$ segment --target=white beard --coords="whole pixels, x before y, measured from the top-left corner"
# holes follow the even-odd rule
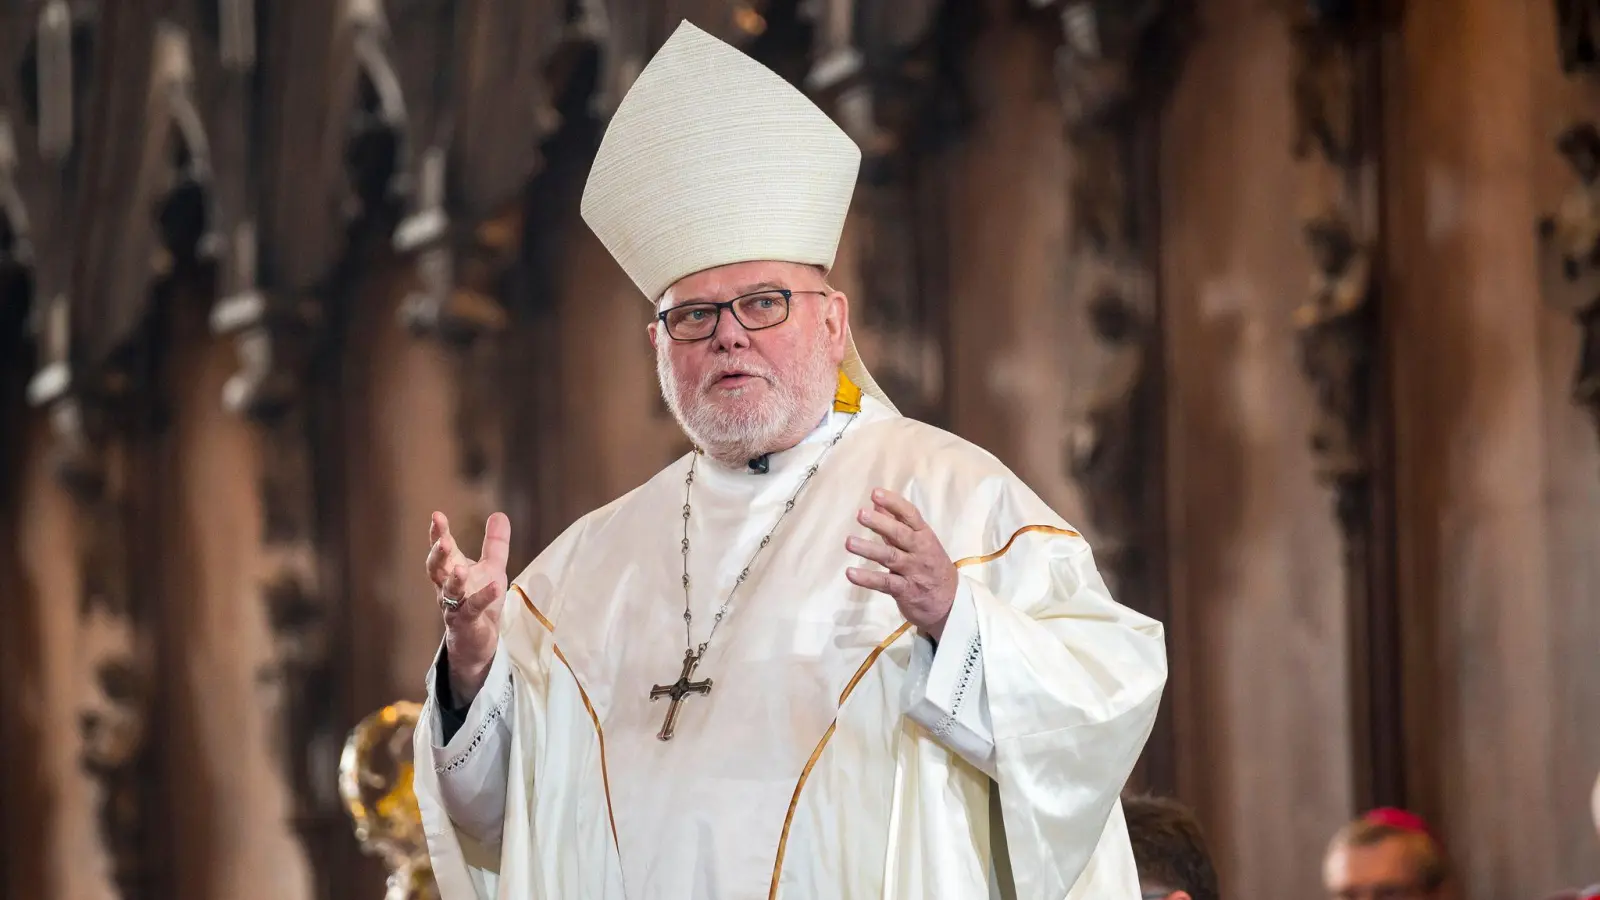
[[[797,427],[802,419],[807,427],[820,422],[837,387],[836,368],[829,358],[827,328],[819,322],[810,351],[788,378],[756,359],[747,359],[744,364],[770,384],[772,395],[768,401],[739,409],[724,408],[706,399],[708,384],[689,388],[679,383],[668,360],[665,342],[657,346],[657,373],[664,400],[686,435],[714,458],[729,465],[743,465],[747,460],[779,448],[774,444]],[[735,391],[730,396],[736,399],[742,391]]]

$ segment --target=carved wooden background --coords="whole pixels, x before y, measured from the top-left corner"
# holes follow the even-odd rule
[[[1600,562],[1597,341],[1600,11],[1579,0],[1418,2],[1199,0],[594,0],[508,4],[477,0],[27,0],[0,6],[0,519],[0,587],[10,599],[0,639],[1,887],[22,897],[351,897],[381,889],[377,864],[360,856],[332,789],[339,742],[358,718],[397,696],[415,696],[439,627],[418,568],[426,512],[444,508],[469,546],[488,511],[508,511],[518,560],[682,450],[655,390],[639,297],[577,217],[579,191],[606,118],[653,49],[683,16],[742,47],[812,94],[865,149],[862,176],[834,279],[855,301],[859,342],[902,409],[988,446],[1090,536],[1114,592],[1167,624],[1173,677],[1135,785],[1184,796],[1210,829],[1230,894],[1314,893],[1321,845],[1345,817],[1378,802],[1408,803],[1432,819],[1466,862],[1469,898],[1545,892],[1600,871],[1582,800],[1600,762],[1599,704]]]

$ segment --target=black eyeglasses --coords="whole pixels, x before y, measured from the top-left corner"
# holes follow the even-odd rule
[[[656,317],[664,326],[670,338],[684,343],[708,339],[715,333],[723,310],[729,310],[740,325],[747,331],[757,331],[781,325],[788,318],[791,297],[798,294],[826,295],[827,291],[798,291],[776,288],[750,293],[724,302],[698,302],[682,304],[659,312]]]

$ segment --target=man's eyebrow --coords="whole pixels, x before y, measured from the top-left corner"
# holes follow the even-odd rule
[[[744,285],[737,288],[730,299],[765,290],[785,289],[786,285],[773,281],[762,281]],[[702,296],[692,297],[673,304],[671,306],[680,306],[695,303],[713,302]],[[670,307],[659,307],[665,309]]]

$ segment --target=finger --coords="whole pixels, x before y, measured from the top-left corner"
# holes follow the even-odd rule
[[[856,567],[851,567],[846,570],[847,579],[857,585],[878,592],[897,597],[904,589],[907,582],[903,577],[889,572],[879,572]]]
[[[446,532],[433,544],[427,558],[427,568],[430,578],[437,584],[441,584],[448,577],[450,568],[454,565],[459,563],[459,557],[453,536]]]
[[[430,523],[430,532],[429,537],[430,543],[437,543],[442,536],[449,533],[448,520],[442,512],[434,511],[431,516]]]
[[[508,560],[511,532],[509,518],[501,512],[495,512],[487,520],[480,558],[480,562],[491,563],[497,571],[504,571]]]
[[[913,549],[914,533],[909,526],[885,512],[877,510],[860,510],[857,515],[860,523],[883,537],[889,545],[908,551]]]
[[[440,586],[443,596],[454,599],[460,600],[464,599],[469,571],[467,567],[459,564],[452,568],[448,576]]]
[[[875,489],[872,495],[874,503],[888,511],[915,531],[924,530],[927,526],[918,509],[906,499],[897,493],[883,488]]]
[[[504,596],[504,589],[498,581],[492,582],[463,600],[460,612],[472,616],[479,615],[490,606]]]
[[[847,539],[846,544],[847,550],[854,554],[879,563],[892,571],[897,568],[897,563],[902,563],[905,556],[904,552],[879,541],[870,541],[852,536]]]

